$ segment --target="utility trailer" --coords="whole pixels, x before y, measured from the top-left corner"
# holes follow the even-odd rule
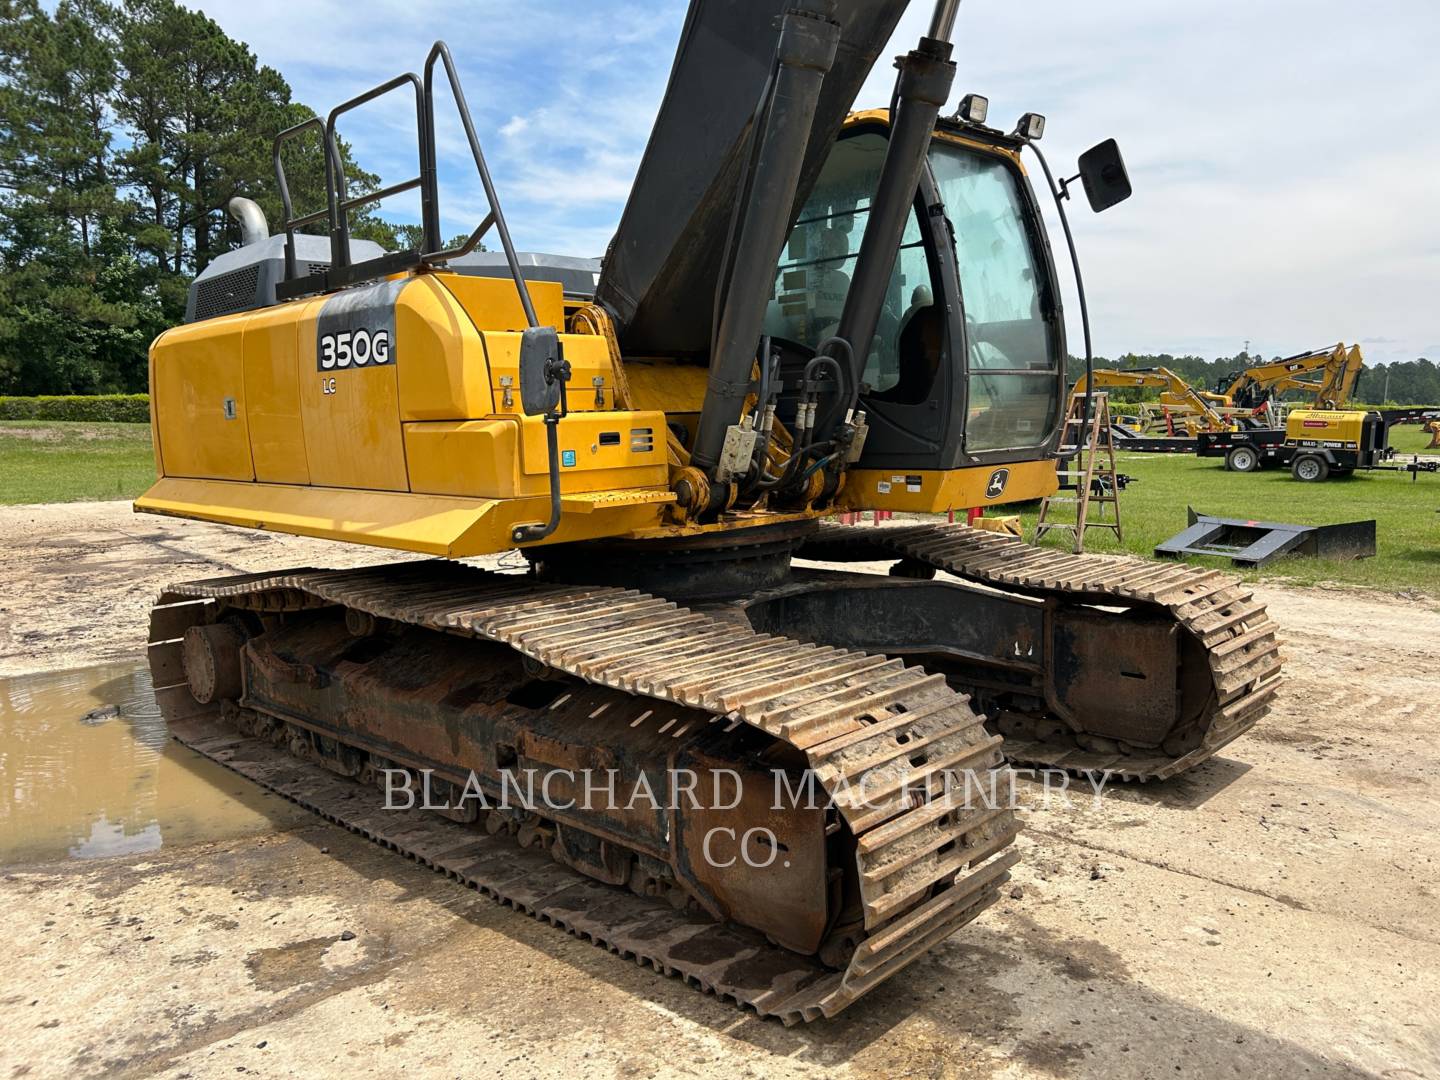
[[[1436,471],[1440,462],[1416,460],[1404,463],[1393,463],[1394,451],[1388,444],[1389,427],[1415,410],[1364,411],[1360,410],[1292,410],[1285,427],[1200,433],[1197,438],[1197,457],[1223,457],[1227,471],[1252,472],[1274,465],[1290,468],[1293,478],[1308,482],[1322,481],[1332,475],[1348,475],[1358,469],[1404,471],[1413,474]]]
[[[1187,436],[1147,436],[1138,434],[1117,424],[1111,426],[1116,451],[1152,453],[1194,453],[1197,447],[1197,438]]]

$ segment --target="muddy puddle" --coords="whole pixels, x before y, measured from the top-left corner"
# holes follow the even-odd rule
[[[108,665],[71,671],[0,679],[0,866],[68,858],[83,859],[142,853],[172,846],[278,831],[314,820],[309,814],[170,740],[152,697],[148,671],[131,665]]]

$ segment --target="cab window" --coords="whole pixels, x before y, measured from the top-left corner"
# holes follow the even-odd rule
[[[885,159],[886,141],[882,135],[867,133],[841,139],[832,151],[812,193],[800,215],[783,252],[764,326],[765,333],[812,348],[836,332],[850,287],[874,191]],[[875,335],[867,349],[863,378],[865,394],[882,400],[920,402],[927,399],[940,361],[944,306],[935,304],[937,289],[917,215],[911,212],[892,273]]]

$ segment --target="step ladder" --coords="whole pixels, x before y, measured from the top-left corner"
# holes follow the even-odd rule
[[[1036,543],[1051,530],[1070,531],[1074,537],[1073,553],[1083,553],[1087,529],[1113,529],[1118,540],[1123,539],[1119,503],[1119,489],[1107,393],[1094,393],[1092,397],[1092,413],[1088,422],[1083,418],[1085,395],[1072,396],[1067,412],[1057,465],[1060,488],[1056,494],[1044,498],[1035,530]],[[1052,507],[1073,505],[1077,508],[1074,521],[1052,519]],[[1113,520],[1105,520],[1107,503],[1113,507]],[[1091,520],[1091,504],[1096,504],[1099,520]]]

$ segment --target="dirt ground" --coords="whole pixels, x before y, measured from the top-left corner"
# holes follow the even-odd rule
[[[835,1021],[789,1029],[751,1016],[515,913],[328,824],[288,819],[269,833],[115,858],[0,867],[0,938],[8,944],[0,981],[0,1076],[159,1075],[174,1077],[364,1075],[564,1077],[802,1076],[901,1077],[1440,1076],[1440,801],[1434,703],[1440,680],[1440,609],[1432,603],[1339,590],[1260,588],[1287,639],[1289,683],[1268,721],[1206,765],[1167,783],[1109,789],[1097,802],[1078,792],[1067,809],[1030,785],[1015,886],[994,909]],[[141,656],[147,604],[164,581],[296,565],[343,565],[383,560],[385,553],[134,515],[121,503],[0,509],[0,676]]]

